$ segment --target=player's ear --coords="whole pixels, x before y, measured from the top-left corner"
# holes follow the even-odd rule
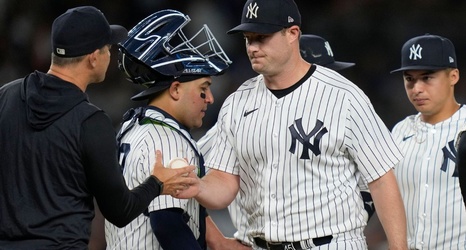
[[[459,81],[460,76],[459,75],[459,70],[457,69],[451,69],[449,72],[449,76],[450,82],[452,86],[457,84],[456,83]]]
[[[89,65],[93,68],[95,68],[97,64],[98,54],[101,53],[100,49],[96,49],[95,51],[87,55],[87,59],[89,63]]]
[[[175,81],[173,82],[172,82],[169,88],[169,93],[172,98],[176,100],[178,100],[180,97],[180,91],[181,83],[179,81]]]
[[[299,36],[300,38],[301,32],[299,26],[295,25],[292,26],[288,28],[287,27],[287,32],[289,32],[290,36],[290,37],[293,41],[295,40],[299,41]]]

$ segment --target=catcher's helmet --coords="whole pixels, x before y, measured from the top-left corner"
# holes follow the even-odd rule
[[[186,81],[205,76],[212,76],[221,74],[228,68],[231,61],[221,47],[206,24],[191,38],[187,38],[182,29],[190,20],[188,16],[176,10],[161,10],[150,15],[141,21],[129,31],[127,40],[119,44],[119,56],[118,63],[120,70],[124,71],[130,80],[134,83],[146,86],[148,89],[133,97],[132,100],[139,100],[148,98],[151,95],[169,87],[173,80]]]

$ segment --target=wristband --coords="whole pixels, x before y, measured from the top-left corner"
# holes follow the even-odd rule
[[[156,182],[159,187],[159,194],[157,196],[161,195],[163,192],[164,183],[157,178],[156,176],[152,175],[150,176],[154,178]]]

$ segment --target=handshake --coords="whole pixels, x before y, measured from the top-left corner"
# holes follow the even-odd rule
[[[191,198],[195,196],[199,191],[199,177],[193,172],[196,170],[196,166],[190,166],[187,161],[183,158],[175,158],[170,161],[166,167],[163,166],[162,161],[162,154],[160,150],[156,150],[156,161],[153,168],[152,175],[156,177],[161,182],[163,187],[160,194],[166,195],[170,195],[176,198],[180,198],[177,196],[183,191],[185,198]]]

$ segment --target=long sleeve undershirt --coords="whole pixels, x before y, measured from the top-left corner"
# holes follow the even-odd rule
[[[464,203],[466,207],[466,132],[463,132],[459,140],[457,156],[457,167],[459,175],[459,181]]]
[[[88,181],[88,186],[92,195],[94,195],[102,213],[107,220],[119,227],[123,227],[130,222],[145,210],[150,202],[161,193],[158,184],[153,176],[147,178],[145,182],[131,190],[128,189],[121,172],[121,168],[117,159],[115,132],[110,119],[104,112],[97,112],[86,120],[82,125],[82,132],[81,139],[82,141],[83,163]]]
[[[202,249],[197,240],[194,236],[191,230],[187,224],[188,218],[184,217],[189,215],[186,215],[182,209],[178,208],[168,208],[161,210],[150,212],[150,217],[151,225],[153,232],[157,239],[163,249],[179,249],[200,250]]]

